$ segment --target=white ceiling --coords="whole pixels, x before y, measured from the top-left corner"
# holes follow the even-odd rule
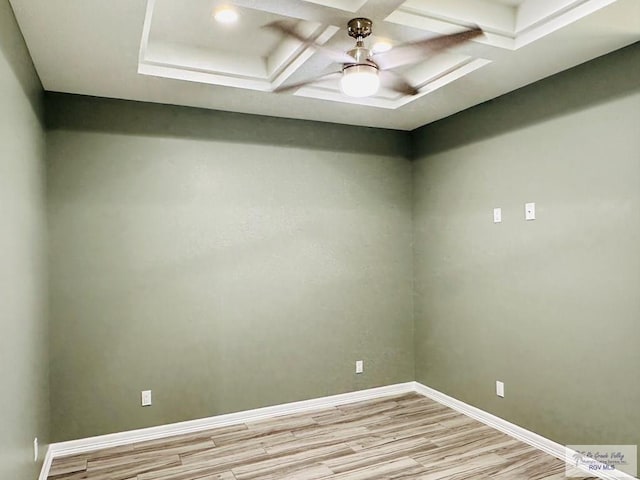
[[[524,0],[495,0],[494,4],[495,3],[497,3],[505,5],[512,7],[518,7],[526,1]]]
[[[444,117],[640,40],[640,0],[230,0],[240,14],[240,21],[233,26],[217,24],[211,16],[221,0],[10,0],[45,90],[286,117],[409,130]],[[346,98],[339,90],[337,81],[323,82],[285,93],[271,93],[274,88],[340,69],[319,53],[297,41],[283,38],[261,26],[278,19],[296,22],[299,33],[345,51],[354,45],[344,30],[348,19],[363,15],[374,20],[374,34],[369,44],[382,37],[396,44],[460,30],[466,25],[479,24],[486,34],[477,40],[400,71],[421,88],[417,96],[404,96],[382,89],[375,97],[364,99]]]

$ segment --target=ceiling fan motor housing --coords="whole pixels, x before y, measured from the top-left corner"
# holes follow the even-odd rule
[[[360,46],[358,46],[353,49],[347,52],[349,56],[351,56],[355,61],[351,64],[367,64],[373,66],[377,68],[377,65],[370,59],[372,54],[371,50]],[[350,64],[345,64],[345,66],[352,65]]]

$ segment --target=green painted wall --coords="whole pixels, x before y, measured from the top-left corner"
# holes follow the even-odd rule
[[[416,380],[561,443],[640,444],[640,385],[638,381],[640,322],[640,47],[637,44],[414,132],[418,161],[414,163],[415,306]],[[524,202],[536,202],[538,219],[529,223],[524,220]],[[503,208],[503,224],[492,224],[492,208]],[[506,398],[495,396],[495,380],[506,383]]]
[[[415,379],[561,443],[638,443],[640,387],[637,381],[640,296],[640,46],[634,45],[410,133],[58,94],[46,95],[51,309],[52,429],[56,441],[173,422]],[[539,220],[524,222],[523,203],[536,201]],[[148,409],[138,406],[141,389],[153,389],[154,405]],[[506,398],[500,400],[494,393],[496,379],[506,382]],[[503,224],[493,225],[491,214],[496,205],[503,208]],[[354,360],[365,359],[365,375],[354,375]]]
[[[46,450],[48,431],[48,376],[44,236],[44,131],[41,122],[41,86],[7,0],[0,0],[0,385],[0,479],[29,480],[35,479],[43,457],[35,464],[33,457],[33,439],[37,436],[41,444],[41,453]]]
[[[57,441],[173,422],[407,381],[414,380],[411,224],[411,163],[406,159],[407,133],[71,96],[48,96],[48,200],[52,310],[52,430]],[[153,389],[154,406],[140,408],[140,390]],[[354,361],[365,360],[365,374],[354,375]]]

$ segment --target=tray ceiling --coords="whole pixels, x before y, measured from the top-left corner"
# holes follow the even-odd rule
[[[640,3],[636,0],[236,0],[224,3],[235,8],[240,20],[231,26],[214,21],[213,12],[223,4],[217,0],[109,0],[10,0],[44,86],[47,90],[315,120],[409,130],[446,116],[640,40]],[[353,47],[353,40],[346,35],[346,21],[358,15],[374,20],[374,34],[366,40],[369,46],[382,39],[393,45],[461,30],[473,23],[483,28],[485,35],[465,45],[400,70],[420,91],[413,97],[382,89],[371,98],[354,98],[343,95],[336,80],[319,82],[285,93],[273,93],[272,89],[338,70],[339,66],[302,42],[284,38],[263,26],[277,20],[291,21],[305,38],[345,51]]]

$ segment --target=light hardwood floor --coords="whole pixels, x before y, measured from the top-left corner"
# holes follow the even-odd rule
[[[565,478],[565,466],[563,462],[418,394],[407,394],[296,415],[284,416],[264,421],[230,426],[186,435],[139,443],[54,460],[48,479],[53,480],[220,480],[441,480],[491,480],[555,480]]]

